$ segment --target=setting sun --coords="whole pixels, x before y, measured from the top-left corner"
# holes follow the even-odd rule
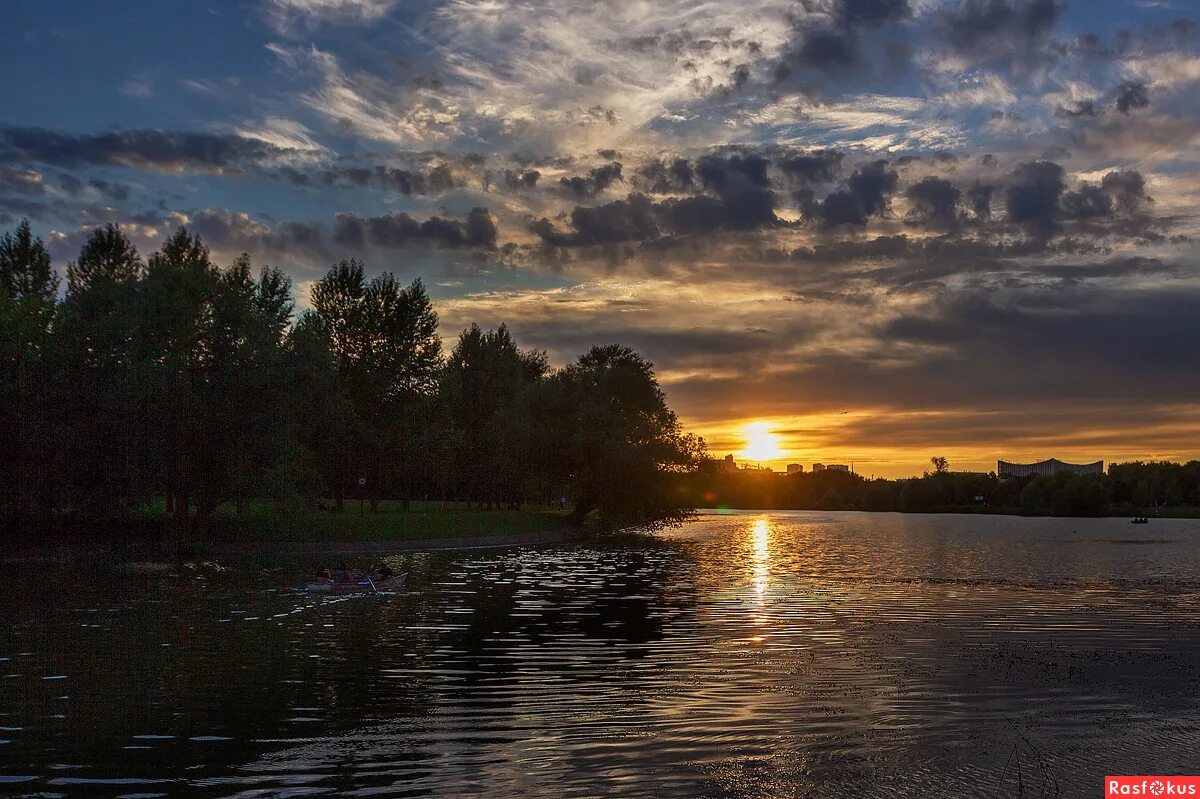
[[[744,430],[745,445],[740,454],[743,458],[757,462],[774,460],[782,457],[783,453],[779,443],[779,438],[771,431],[767,422],[754,422],[747,425]]]

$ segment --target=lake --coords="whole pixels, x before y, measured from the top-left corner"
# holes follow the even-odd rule
[[[0,613],[0,793],[35,796],[489,796],[820,797],[1101,796],[1103,775],[1200,773],[1200,520],[1158,520],[1136,527],[1123,520],[798,512],[708,514],[650,540],[392,556],[388,563],[411,574],[404,594],[391,597],[310,597],[287,590],[325,564],[301,558],[238,560],[165,574],[5,563]]]

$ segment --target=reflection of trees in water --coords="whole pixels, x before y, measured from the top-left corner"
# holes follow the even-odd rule
[[[182,774],[185,767],[204,762],[215,770],[253,755],[247,742],[346,728],[372,720],[422,712],[429,702],[428,685],[423,680],[390,678],[384,671],[430,649],[427,634],[412,629],[413,608],[400,597],[385,601],[366,597],[296,609],[309,601],[289,593],[266,593],[246,575],[146,576],[38,568],[16,574],[18,588],[1,605],[14,622],[0,640],[0,653],[33,652],[0,665],[0,673],[21,673],[22,677],[0,680],[0,704],[10,713],[8,726],[23,726],[6,748],[11,761],[90,763],[88,777],[126,776],[135,757],[137,773]],[[232,742],[188,742],[194,736],[227,736]],[[173,740],[133,739],[138,735],[176,736]],[[319,719],[312,723],[292,722],[296,716]],[[65,680],[42,680],[46,675],[67,675]],[[128,745],[147,745],[149,750],[124,750]]]
[[[611,646],[613,660],[643,656],[645,645],[664,638],[665,627],[695,604],[692,593],[678,584],[678,546],[640,539],[641,549],[630,549],[622,538],[588,547],[542,552],[474,563],[465,575],[462,598],[471,613],[445,619],[465,624],[465,628],[452,631],[448,647],[463,660],[456,665],[470,673],[469,682],[514,674],[521,666],[520,651],[527,647],[562,649],[565,658],[577,654],[576,649],[586,648],[591,658],[600,649]]]

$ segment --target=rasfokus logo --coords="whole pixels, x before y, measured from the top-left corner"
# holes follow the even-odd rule
[[[1200,797],[1200,776],[1105,776],[1105,799],[1116,797],[1174,797],[1191,796]]]

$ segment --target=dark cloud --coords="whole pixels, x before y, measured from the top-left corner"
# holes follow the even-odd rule
[[[948,180],[933,176],[928,176],[906,189],[906,195],[913,205],[915,214],[918,218],[952,228],[960,222],[960,203],[963,193]]]
[[[670,160],[654,159],[643,164],[637,169],[634,180],[635,184],[644,191],[656,194],[673,194],[691,191],[694,187],[696,180],[695,171],[690,161],[684,158],[675,158]]]
[[[860,49],[862,32],[904,19],[911,11],[908,0],[801,0],[808,14],[795,20],[797,39],[786,50],[775,71],[776,81],[783,81],[790,77],[796,69],[834,70],[854,67],[862,61]]]
[[[77,134],[40,128],[0,127],[0,161],[10,162],[19,161],[36,162],[71,168],[92,164],[125,166],[170,171],[187,169],[214,170],[244,167],[276,159],[295,152],[258,139],[230,134],[142,129],[96,134]]]
[[[505,170],[504,177],[506,186],[510,189],[530,189],[536,187],[541,174],[538,170],[533,169],[517,170]]]
[[[485,208],[475,207],[463,221],[434,216],[421,222],[404,212],[372,217],[364,217],[351,213],[338,213],[335,219],[333,239],[337,244],[362,250],[368,246],[383,248],[399,248],[412,244],[426,244],[444,247],[475,247],[492,249],[496,247],[498,232],[493,218]]]
[[[1073,220],[1092,220],[1112,217],[1119,214],[1131,215],[1141,210],[1146,205],[1154,202],[1146,192],[1144,178],[1139,172],[1131,170],[1122,172],[1115,171],[1106,174],[1099,185],[1084,183],[1077,189],[1064,194],[1062,200],[1062,210],[1065,218]]]
[[[1141,173],[1131,170],[1110,172],[1103,177],[1101,185],[1104,190],[1108,192],[1113,201],[1116,210],[1125,213],[1133,213],[1139,210],[1146,204],[1153,203],[1153,199],[1147,195],[1145,188],[1145,180]]]
[[[1113,204],[1110,195],[1100,186],[1085,184],[1075,190],[1066,192],[1062,197],[1062,212],[1067,219],[1082,220],[1110,216],[1113,211]]]
[[[359,187],[376,186],[389,190],[398,191],[406,196],[439,194],[461,187],[463,183],[449,164],[440,164],[427,171],[412,168],[380,165],[373,168],[368,166],[336,166],[307,171],[288,166],[278,169],[273,173],[300,187],[349,186]]]
[[[605,190],[614,183],[623,179],[622,174],[623,165],[617,161],[591,169],[587,176],[560,177],[560,184],[572,194],[580,199],[591,197]]]
[[[596,207],[577,206],[571,213],[571,222],[574,232],[564,233],[558,231],[548,219],[543,218],[533,223],[532,230],[549,244],[556,246],[572,246],[615,243],[652,240],[662,235],[659,205],[640,194],[632,194],[625,200],[620,200]]]
[[[811,152],[786,155],[776,159],[776,164],[786,178],[795,184],[806,186],[834,181],[840,172],[845,153],[832,150],[816,150]]]
[[[749,153],[726,156],[706,155],[697,160],[696,172],[703,186],[716,194],[720,201],[724,222],[721,227],[738,230],[750,229],[774,224],[777,220],[774,212],[775,200],[768,174],[769,161],[760,155]],[[683,199],[676,207],[714,214],[714,206],[694,198],[691,202]]]
[[[890,340],[946,347],[959,356],[984,365],[1011,381],[1024,384],[1003,390],[1036,396],[1034,382],[1054,386],[1046,395],[1062,399],[1097,390],[1103,395],[1120,394],[1179,399],[1200,386],[1200,378],[1183,379],[1200,367],[1200,354],[1192,344],[1200,334],[1200,317],[1195,314],[1196,291],[1145,290],[1122,293],[1123,301],[1114,303],[1112,293],[1089,287],[1050,290],[1031,288],[999,295],[989,291],[940,293],[928,306],[886,325],[880,334]]]
[[[1050,30],[1060,17],[1065,5],[1057,0],[964,0],[957,8],[945,11],[942,17],[948,39],[954,48],[964,53],[979,55],[990,47],[1017,44],[1040,38]]]
[[[732,89],[739,90],[745,87],[750,77],[750,70],[748,65],[744,64],[739,64],[734,69],[731,75]]]
[[[560,231],[549,219],[543,218],[535,221],[530,228],[549,245],[556,246],[608,245],[626,242],[647,242],[667,236],[708,233],[723,230],[752,230],[775,225],[779,221],[775,214],[775,195],[770,186],[767,160],[756,154],[735,154],[730,156],[706,155],[697,160],[694,170],[695,178],[708,193],[656,202],[639,193],[630,194],[627,198],[599,206],[577,206],[570,214],[572,231]],[[656,183],[661,179],[668,188],[670,179],[680,179],[689,172],[681,168],[664,169],[652,168],[650,175],[641,177]]]
[[[294,253],[310,255],[325,253],[324,236],[320,226],[310,222],[280,222],[270,225],[255,219],[247,214],[220,208],[207,208],[189,212],[187,216],[187,226],[191,232],[199,235],[210,248],[222,251],[240,251],[264,253]],[[171,227],[167,219],[158,223],[157,227]]]
[[[831,193],[821,202],[813,206],[807,213],[818,218],[827,228],[842,225],[864,225],[870,216],[882,216],[886,214],[890,196],[897,188],[899,181],[898,173],[888,167],[888,161],[878,160],[861,165],[847,180],[845,188]]]
[[[865,26],[872,26],[900,19],[907,16],[910,12],[908,0],[842,0],[833,4],[833,13],[841,27],[849,29]]]
[[[795,54],[794,61],[800,64],[816,67],[847,67],[858,63],[858,52],[856,40],[849,32],[838,30],[815,31],[805,36],[799,49]]]
[[[997,187],[993,185],[976,182],[967,191],[967,199],[977,220],[986,221],[990,220],[992,211],[992,199]]]
[[[1006,188],[1006,200],[1008,217],[1011,222],[1024,225],[1041,232],[1048,233],[1056,229],[1059,201],[1065,189],[1065,172],[1060,165],[1046,160],[1020,164],[1012,173],[1010,185]]]
[[[1129,114],[1134,110],[1146,108],[1150,102],[1148,88],[1144,83],[1136,82],[1127,82],[1118,87],[1115,100],[1115,106],[1120,113]]]
[[[1066,417],[1107,427],[1103,404],[1128,418],[1114,429],[1126,432],[1154,409],[1172,405],[1191,406],[1200,385],[1200,355],[1192,344],[1200,333],[1200,318],[1193,312],[1200,295],[1194,290],[1153,289],[1112,292],[1089,286],[1029,287],[1011,291],[942,289],[898,319],[881,322],[869,331],[875,341],[863,352],[812,353],[791,361],[773,359],[777,367],[761,374],[755,365],[730,376],[706,374],[671,383],[671,397],[678,407],[702,409],[720,419],[789,415],[810,410],[851,407],[967,411],[980,414],[972,423],[973,433],[992,446],[1009,445],[1023,424],[1036,426],[1047,438],[1088,433],[1087,425],[1063,428]],[[955,439],[941,414],[922,431],[929,443]],[[894,442],[887,425],[880,425],[864,443]]]

